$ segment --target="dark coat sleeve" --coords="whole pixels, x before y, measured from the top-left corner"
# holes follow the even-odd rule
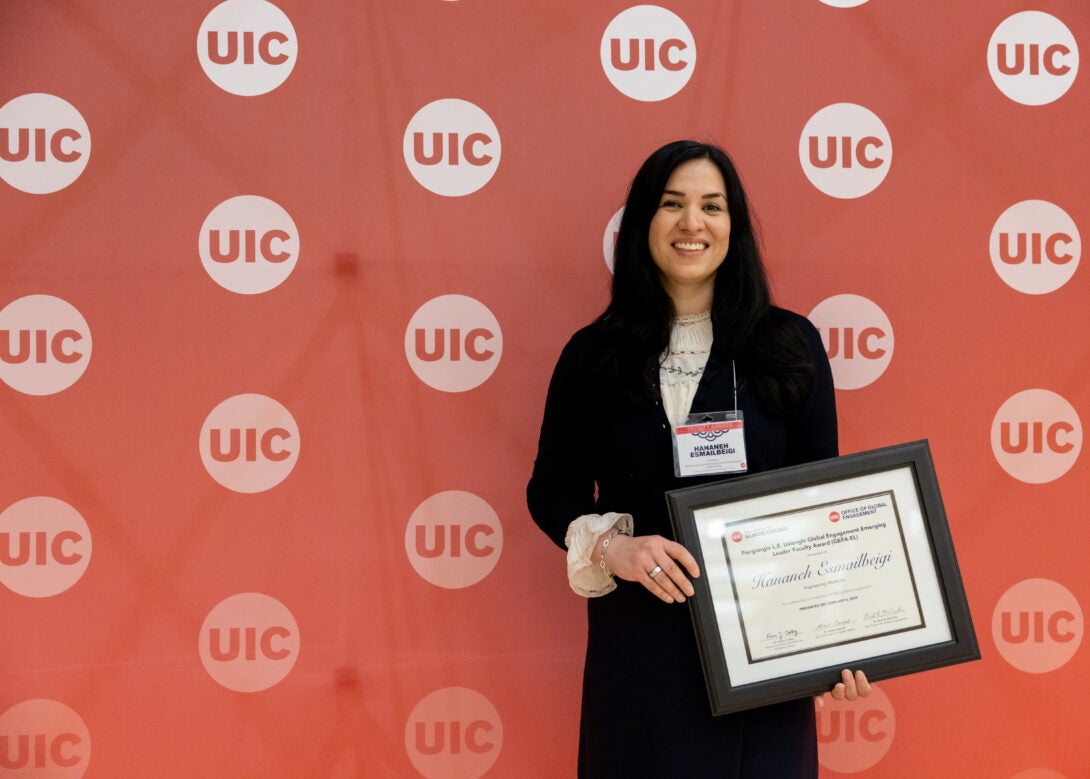
[[[578,332],[564,348],[556,366],[548,389],[536,460],[527,489],[528,506],[533,520],[557,545],[563,548],[567,526],[578,516],[594,512],[595,483],[586,440],[589,430],[586,420],[585,401],[580,390],[586,383],[584,350],[580,344],[583,339]]]

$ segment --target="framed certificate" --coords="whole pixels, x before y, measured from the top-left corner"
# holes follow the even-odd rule
[[[927,442],[919,441],[667,492],[667,501],[677,540],[695,556],[703,574],[693,581],[695,593],[689,602],[714,715],[826,692],[840,679],[841,669],[863,669],[871,682],[981,658]]]

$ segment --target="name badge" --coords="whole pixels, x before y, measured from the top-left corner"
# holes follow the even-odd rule
[[[673,430],[675,474],[680,477],[736,473],[745,473],[747,468],[742,411],[690,414],[684,423]]]

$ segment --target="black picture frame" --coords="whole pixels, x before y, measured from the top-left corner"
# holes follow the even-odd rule
[[[693,580],[695,594],[689,601],[712,711],[716,715],[827,692],[839,680],[842,668],[863,669],[871,682],[980,659],[980,653],[927,440],[922,440],[670,491],[665,495],[676,537],[696,558],[703,575]],[[806,628],[781,627],[799,622]]]

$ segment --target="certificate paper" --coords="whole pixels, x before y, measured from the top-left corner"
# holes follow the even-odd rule
[[[864,670],[873,681],[978,659],[979,650],[926,440],[675,490],[666,493],[677,540],[693,553],[702,571],[689,602],[714,715],[828,691],[845,668]]]
[[[925,626],[893,493],[887,492],[812,506],[803,509],[725,524],[722,545],[728,564],[748,659],[753,662]]]

